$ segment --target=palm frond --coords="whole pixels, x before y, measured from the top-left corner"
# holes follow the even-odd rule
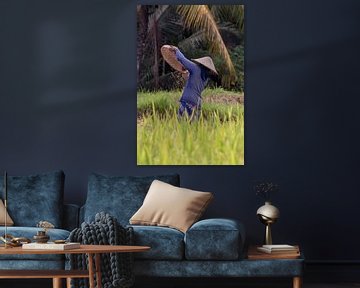
[[[190,51],[190,50],[200,46],[206,39],[206,36],[203,30],[196,32],[189,37],[184,39],[178,43],[178,45],[181,50]]]
[[[234,24],[227,22],[217,25],[220,32],[226,32],[230,33],[234,36],[239,39],[241,39],[242,35],[242,34],[237,28]]]
[[[236,26],[240,33],[243,33],[244,27],[244,6],[242,5],[214,5],[210,8],[213,14],[218,21],[225,22],[230,22],[236,25]]]
[[[154,12],[149,17],[149,21],[148,32],[152,31],[154,28],[155,23],[156,23],[161,19],[159,18],[163,17],[169,7],[169,5],[159,5]]]
[[[226,46],[223,41],[216,22],[212,13],[207,5],[179,5],[177,11],[182,15],[185,27],[190,29],[203,30],[210,44],[210,49],[212,53],[216,53],[221,55],[226,65],[229,74],[229,78],[225,77],[227,83],[223,83],[228,86],[229,84],[234,83],[236,79],[236,75],[234,67],[228,51]]]

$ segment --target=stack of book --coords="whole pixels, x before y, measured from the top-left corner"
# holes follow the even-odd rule
[[[280,245],[264,245],[257,247],[257,249],[258,251],[270,254],[297,254],[299,253],[299,249],[298,246],[294,246],[282,244]]]
[[[299,246],[296,245],[294,246],[282,244],[280,245],[272,245],[252,246],[250,247],[248,253],[248,259],[295,259],[300,257],[300,253]]]

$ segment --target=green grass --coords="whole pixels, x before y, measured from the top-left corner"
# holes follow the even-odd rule
[[[237,104],[233,105],[218,103],[203,103],[202,115],[198,121],[189,122],[187,119],[177,119],[178,100],[181,96],[181,92],[162,92],[153,93],[139,92],[138,96],[137,150],[137,164],[142,165],[244,165],[244,108],[242,104]],[[204,99],[208,95],[225,95],[227,92],[221,89],[209,89],[204,91],[203,95]]]

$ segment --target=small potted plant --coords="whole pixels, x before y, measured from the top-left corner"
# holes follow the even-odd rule
[[[254,186],[255,193],[259,196],[265,200],[265,202],[270,202],[271,196],[273,193],[278,191],[279,189],[279,185],[272,183],[274,182],[264,181],[258,181]]]

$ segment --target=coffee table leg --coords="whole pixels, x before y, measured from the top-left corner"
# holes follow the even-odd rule
[[[62,279],[60,278],[53,278],[53,288],[62,288]]]
[[[97,284],[97,288],[102,288],[101,270],[101,255],[97,253],[95,256],[95,262],[96,276]]]
[[[89,288],[95,288],[94,277],[94,265],[93,258],[94,254],[90,253],[88,253],[88,263],[89,279]]]
[[[67,286],[65,287],[70,288],[71,288],[71,278],[66,278],[66,284]]]
[[[293,277],[293,288],[301,288],[302,280],[302,278],[298,276],[297,277]]]

